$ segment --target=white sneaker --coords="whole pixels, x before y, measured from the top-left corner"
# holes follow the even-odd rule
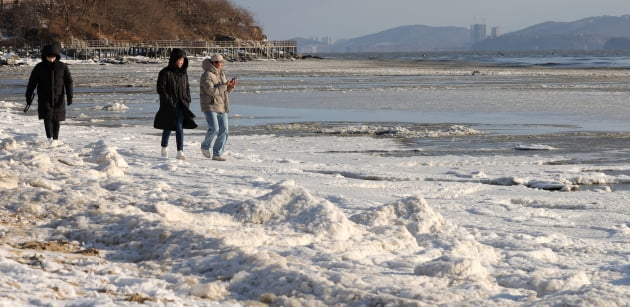
[[[219,161],[226,161],[226,158],[223,157],[219,155],[214,155],[213,157],[212,155],[212,160]]]
[[[201,149],[201,151],[204,157],[208,158],[212,158],[212,155],[208,149]]]
[[[165,158],[169,157],[168,156],[167,147],[162,147],[161,150],[161,156]]]
[[[177,156],[176,158],[180,160],[186,160],[186,158],[183,152],[184,151],[177,151]]]

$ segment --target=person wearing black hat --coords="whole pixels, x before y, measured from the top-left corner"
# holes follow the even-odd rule
[[[43,47],[41,54],[42,61],[35,66],[31,73],[28,83],[26,93],[26,101],[27,105],[24,110],[25,114],[32,103],[35,91],[37,89],[38,103],[38,117],[44,121],[46,136],[51,141],[58,140],[61,121],[65,121],[66,115],[66,97],[68,106],[72,104],[73,94],[73,82],[70,71],[67,65],[60,61],[60,51],[57,45],[50,44]]]
[[[157,89],[160,99],[160,106],[154,120],[154,128],[163,130],[161,141],[161,153],[162,157],[168,157],[167,148],[171,131],[176,131],[177,159],[184,160],[186,159],[183,152],[184,144],[184,134],[183,129],[195,129],[197,126],[193,119],[195,116],[190,110],[191,97],[188,77],[187,73],[188,61],[185,52],[181,49],[175,47],[171,52],[168,66],[162,69],[159,73],[157,83]]]

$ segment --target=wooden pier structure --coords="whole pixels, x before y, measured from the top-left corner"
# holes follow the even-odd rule
[[[202,56],[207,56],[218,53],[234,60],[252,57],[275,58],[289,58],[297,56],[297,42],[292,40],[280,41],[206,41],[198,40],[194,41],[178,40],[162,40],[138,42],[122,40],[115,40],[111,41],[103,40],[77,40],[62,46],[68,56],[72,56],[78,59],[85,58],[102,59],[129,56],[142,56],[162,58],[168,58],[171,50],[175,48],[179,48],[185,50],[189,55]]]

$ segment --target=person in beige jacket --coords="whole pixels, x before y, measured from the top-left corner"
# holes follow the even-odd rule
[[[203,72],[200,82],[200,100],[201,110],[205,115],[209,127],[204,139],[201,144],[201,150],[203,155],[208,158],[219,161],[225,161],[223,154],[228,137],[228,124],[229,102],[228,96],[233,90],[237,83],[236,77],[228,81],[223,70],[223,66],[225,62],[224,58],[219,54],[215,54],[210,59],[206,58],[202,63]],[[212,148],[212,153],[210,153],[210,147],[216,135],[216,139]]]

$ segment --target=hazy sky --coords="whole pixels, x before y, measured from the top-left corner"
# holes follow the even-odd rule
[[[499,26],[501,33],[516,31],[538,23],[549,21],[567,22],[594,16],[610,15],[615,16],[630,15],[630,0],[229,0],[236,6],[247,9],[261,26],[270,40],[281,40],[302,37],[331,36],[335,39],[358,37],[405,25],[452,26],[470,27],[473,23],[485,23],[489,28]]]

